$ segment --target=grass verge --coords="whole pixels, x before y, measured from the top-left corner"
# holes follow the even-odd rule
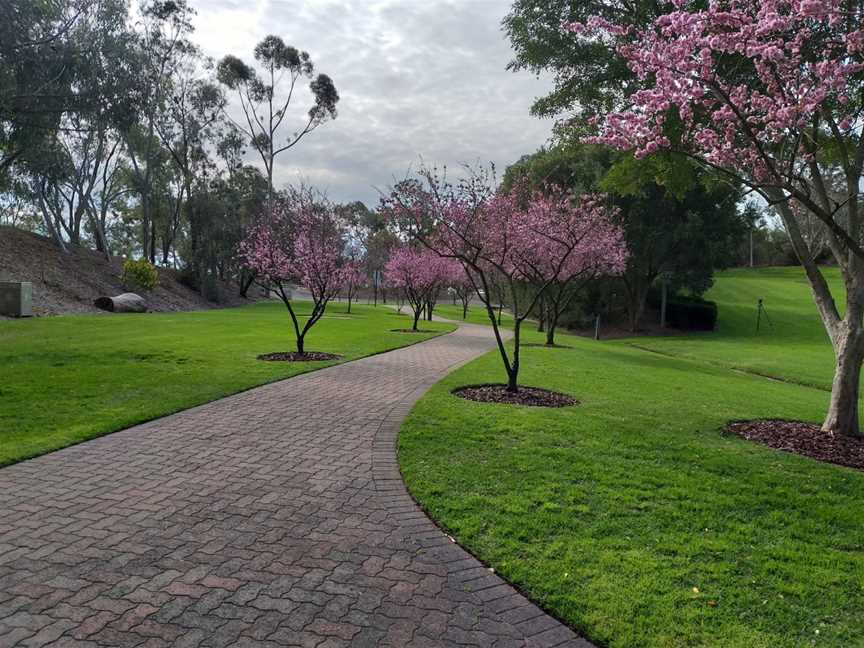
[[[333,362],[267,363],[256,359],[259,354],[294,350],[293,334],[287,312],[281,303],[263,303],[241,308],[165,314],[69,316],[0,322],[0,365],[4,374],[0,386],[0,465],[6,465],[263,384],[337,363]],[[408,336],[390,331],[405,324],[407,319],[388,308],[353,305],[351,315],[345,314],[345,305],[335,303],[307,336],[307,350],[339,354],[345,361],[412,344],[453,329],[452,324],[428,323],[423,327],[435,332]],[[309,302],[296,302],[300,313],[309,313]]]
[[[812,301],[798,286],[774,285],[796,279],[784,270],[772,276],[742,278],[738,289],[734,272],[720,278],[717,286],[745,308],[751,296],[741,292],[755,279],[752,295],[764,294],[776,331],[768,344],[743,333],[748,314],[720,300],[721,328],[719,335],[647,341],[671,356],[631,348],[626,341],[602,342],[561,336],[570,348],[525,347],[521,383],[571,394],[581,405],[554,410],[468,402],[449,393],[458,386],[502,379],[500,361],[493,353],[462,367],[432,389],[415,407],[399,434],[399,460],[410,491],[452,535],[544,607],[599,644],[615,647],[725,646],[730,647],[861,646],[860,613],[864,597],[864,473],[765,448],[721,432],[728,419],[775,418],[821,421],[829,396],[822,390],[730,371],[731,366],[759,367],[803,383],[830,375],[831,349],[816,333]],[[781,308],[778,296],[785,294],[790,302]],[[541,337],[526,330],[528,343]],[[794,317],[809,312],[809,324]]]

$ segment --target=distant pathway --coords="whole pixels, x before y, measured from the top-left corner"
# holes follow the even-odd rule
[[[489,327],[463,325],[456,332],[411,347],[291,378],[0,470],[0,646],[304,646],[326,648],[345,646],[472,646],[515,647],[590,646],[532,604],[452,542],[416,507],[401,481],[395,454],[395,439],[402,419],[425,390],[456,366],[492,348]]]

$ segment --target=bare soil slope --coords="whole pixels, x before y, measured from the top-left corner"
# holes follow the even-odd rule
[[[68,254],[64,254],[47,238],[15,228],[0,226],[0,281],[28,281],[33,283],[33,310],[36,315],[103,312],[93,306],[93,300],[102,295],[115,295],[126,291],[120,279],[123,258],[114,256],[109,262],[100,254],[89,249],[71,248]],[[240,305],[249,302],[238,296],[236,286],[226,284],[221,287],[222,302],[217,304],[206,300],[200,294],[178,282],[178,273],[172,269],[159,268],[159,285],[151,292],[142,295],[147,301],[149,311],[181,311]]]

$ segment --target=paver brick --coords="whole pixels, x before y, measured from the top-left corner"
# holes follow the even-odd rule
[[[541,612],[437,529],[414,503],[401,481],[395,451],[397,429],[415,401],[450,369],[494,347],[489,330],[465,324],[454,333],[413,346],[274,383],[0,470],[0,646],[100,646],[147,648],[166,646],[311,646],[315,647],[542,646],[589,647],[566,627]]]

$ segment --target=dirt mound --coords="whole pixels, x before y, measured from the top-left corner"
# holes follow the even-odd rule
[[[68,254],[63,254],[48,238],[7,226],[0,226],[0,280],[33,282],[33,310],[35,315],[102,312],[93,305],[93,300],[103,295],[116,295],[126,291],[120,280],[123,259],[117,256],[107,260],[99,253],[89,249],[71,248]],[[209,302],[199,294],[178,281],[178,273],[171,269],[159,268],[159,284],[152,292],[144,294],[150,311],[182,311],[241,305],[250,302],[239,297],[236,285],[224,283],[220,287],[220,303]]]

